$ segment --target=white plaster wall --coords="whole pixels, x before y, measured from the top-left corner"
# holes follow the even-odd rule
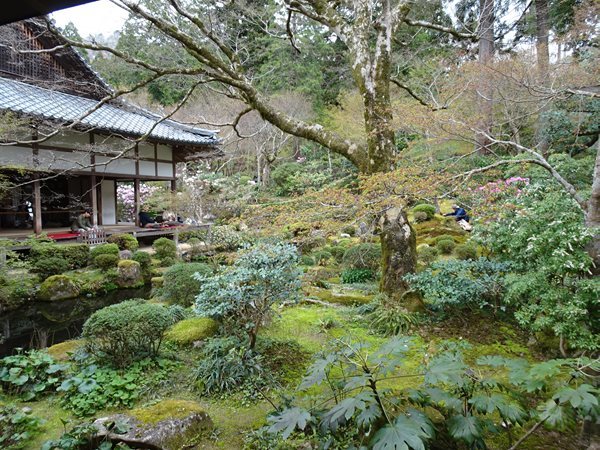
[[[88,150],[90,147],[89,136],[87,133],[69,132],[63,132],[44,141],[40,145],[45,145],[75,149]]]
[[[156,176],[156,172],[155,163],[152,161],[139,161],[139,165],[140,175],[151,176]]]
[[[154,154],[154,146],[155,145],[142,142],[138,144],[138,153],[139,157],[144,158],[150,158],[154,159],[155,155]]]
[[[116,211],[115,188],[115,184],[114,180],[102,180],[101,185],[102,216],[103,225],[112,225],[116,224]]]
[[[86,152],[65,152],[40,149],[38,156],[39,168],[46,170],[67,170],[90,171],[90,155]]]
[[[0,165],[5,166],[32,167],[33,163],[33,150],[30,148],[14,146],[0,146]]]
[[[105,165],[97,165],[99,164],[106,163],[111,160],[111,158],[98,155],[96,157],[96,171],[102,173],[111,173],[131,175],[135,175],[135,161],[132,159],[124,158],[120,158],[110,162]]]

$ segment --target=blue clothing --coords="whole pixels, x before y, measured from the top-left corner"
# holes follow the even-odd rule
[[[457,221],[462,220],[469,221],[469,218],[464,208],[459,208],[453,211],[453,213],[445,214],[445,216],[455,216],[456,220]]]

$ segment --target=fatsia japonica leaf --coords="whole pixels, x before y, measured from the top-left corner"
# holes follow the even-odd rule
[[[407,414],[403,414],[397,417],[392,423],[385,426],[376,433],[373,439],[373,450],[425,450],[425,442],[433,437],[434,429],[428,417],[416,410],[410,409]]]
[[[372,402],[365,407],[357,416],[356,419],[358,426],[364,429],[368,428],[372,424],[381,416],[382,412],[380,408],[376,402]]]
[[[471,444],[480,439],[483,431],[480,422],[478,418],[474,416],[455,415],[447,421],[448,430],[451,436],[456,439],[463,440],[468,443]]]
[[[336,361],[337,357],[336,353],[330,353],[324,357],[316,360],[311,366],[308,371],[308,374],[303,378],[302,382],[299,387],[300,391],[301,390],[307,389],[314,385],[317,385],[324,381],[326,377],[326,374],[332,364]]]
[[[568,424],[572,422],[573,418],[571,409],[567,408],[563,405],[559,405],[556,401],[551,399],[543,404],[540,409],[540,420],[544,421],[546,426],[551,428],[562,429]]]
[[[365,410],[367,406],[374,403],[375,401],[372,394],[364,392],[352,397],[346,398],[337,404],[326,413],[323,418],[323,422],[328,428],[335,429],[342,423],[349,420],[359,411]]]
[[[430,403],[437,406],[440,406],[447,410],[455,412],[460,413],[462,409],[462,401],[448,392],[438,388],[430,387],[423,390],[423,393],[427,396]]]
[[[459,356],[452,354],[445,354],[443,355],[432,359],[427,368],[425,375],[425,380],[426,384],[433,385],[444,383],[459,385],[463,385],[465,381],[464,377],[467,367]]]
[[[270,423],[268,430],[271,433],[277,433],[282,432],[282,438],[287,439],[296,428],[303,430],[312,418],[311,414],[305,409],[297,407],[292,407],[269,417],[268,420]]]
[[[593,386],[587,384],[583,384],[575,389],[570,387],[565,388],[556,393],[553,397],[553,399],[558,401],[561,405],[568,403],[575,409],[580,409],[588,414],[598,407],[598,390],[593,388]]]

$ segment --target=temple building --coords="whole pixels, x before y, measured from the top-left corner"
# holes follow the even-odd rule
[[[209,158],[220,154],[218,132],[189,126],[157,115],[115,97],[114,92],[92,69],[77,51],[69,47],[58,37],[49,32],[44,20],[29,19],[0,27],[0,174],[11,183],[10,189],[0,189],[0,235],[13,236],[67,229],[75,216],[85,209],[92,210],[92,223],[106,227],[118,225],[116,192],[118,183],[133,183],[137,213],[140,206],[140,183],[146,181],[163,181],[169,183],[172,190],[176,189],[176,164],[190,158]]]

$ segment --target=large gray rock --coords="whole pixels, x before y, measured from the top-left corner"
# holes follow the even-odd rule
[[[128,414],[117,414],[98,419],[93,423],[99,430],[98,435],[100,439],[108,438],[112,442],[123,442],[134,448],[142,448],[162,450],[177,450],[182,448],[194,438],[212,428],[213,424],[210,418],[196,402],[182,400],[164,400],[156,404],[148,407],[131,410]],[[116,433],[112,426],[116,423],[121,428],[129,429],[126,433]]]
[[[124,260],[128,260],[132,259],[132,257],[133,253],[129,250],[121,250],[119,253],[119,259]]]
[[[118,262],[117,273],[117,284],[122,288],[126,288],[139,287],[144,284],[143,276],[140,264],[138,262],[131,260],[122,260]]]

